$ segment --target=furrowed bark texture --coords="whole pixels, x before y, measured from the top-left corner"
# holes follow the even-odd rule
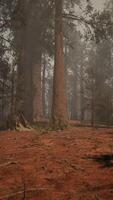
[[[28,4],[27,11],[27,13],[26,11],[25,4],[19,5],[23,8],[20,9],[24,12],[22,13],[26,12],[26,16],[25,14],[26,19],[25,23],[22,27],[18,32],[17,36],[19,44],[20,42],[19,49],[19,53],[18,74],[17,95],[17,112],[21,112],[29,122],[37,122],[41,120],[42,118],[42,96],[41,75],[41,59],[42,55],[41,52],[41,47],[39,42],[36,42],[39,35],[40,34],[35,24],[37,20],[37,19],[32,18],[34,8],[31,8]],[[28,11],[29,9],[30,11],[29,13]]]
[[[54,71],[53,90],[53,96],[52,115],[52,119],[53,125],[55,128],[59,128],[61,129],[66,127],[67,125],[67,105],[66,92],[65,73],[64,61],[63,48],[63,32],[62,21],[62,17],[63,1],[61,0],[56,0],[55,3],[55,62]]]

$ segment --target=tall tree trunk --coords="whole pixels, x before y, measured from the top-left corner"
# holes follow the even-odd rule
[[[19,19],[20,13],[24,18],[24,20],[20,23],[22,23],[19,28],[15,30],[15,41],[17,49],[18,61],[18,68],[17,83],[16,102],[16,115],[18,115],[21,113],[24,115],[27,120],[27,121],[31,122],[32,120],[32,89],[31,85],[32,81],[31,70],[31,58],[29,48],[29,44],[30,27],[29,23],[30,19],[28,19],[27,8],[27,2],[22,0],[21,0],[18,2],[17,9],[17,22],[20,21],[20,17]]]
[[[94,127],[95,123],[95,96],[94,87],[95,87],[93,82],[93,78],[92,81],[92,89],[91,93],[92,91],[91,104],[91,126]]]
[[[75,90],[73,91],[71,105],[71,119],[73,120],[77,120],[78,115],[76,114],[78,114],[77,111],[77,89],[75,84]],[[78,82],[74,83],[77,84],[77,83]]]
[[[2,120],[4,120],[4,109],[5,105],[4,107],[5,99],[4,95],[5,93],[5,80],[3,78],[2,89]]]
[[[42,99],[42,83],[41,76],[42,64],[41,60],[42,62],[42,56],[41,49],[37,56],[38,59],[37,60],[32,67],[33,71],[32,73],[33,81],[33,122],[37,122],[42,120],[43,116],[43,112]],[[36,58],[33,59],[36,60]]]
[[[14,100],[15,100],[14,92],[15,80],[14,81],[15,76],[14,78],[15,75],[14,66],[12,70],[11,84],[11,99],[10,112],[10,113],[13,117],[15,113],[15,104]]]
[[[45,101],[45,94],[46,90],[45,85],[45,80],[46,66],[46,53],[44,53],[43,60],[43,68],[42,81],[42,96],[43,110],[43,117],[45,118],[46,117],[46,113],[45,108],[46,110]]]
[[[42,117],[42,96],[41,75],[41,56],[42,56],[40,44],[39,42],[36,42],[37,37],[41,37],[38,34],[38,29],[36,29],[36,21],[32,19],[33,7],[31,10],[30,4],[26,5],[25,2],[19,5],[21,6],[20,10],[28,13],[25,15],[25,24],[21,27],[19,31],[17,29],[17,40],[19,44],[19,53],[18,74],[17,95],[17,112],[18,112],[22,113],[27,120],[31,123],[33,122],[40,121]],[[26,6],[28,7],[27,12],[26,10]]]
[[[68,125],[67,108],[66,90],[65,75],[64,59],[63,50],[63,35],[62,14],[63,4],[63,0],[55,0],[55,64],[54,71],[53,90],[53,95],[52,114],[52,118],[53,126],[56,128],[60,129],[64,128]]]
[[[84,82],[83,71],[83,67],[81,64],[80,75],[80,120],[82,124],[84,121],[84,116],[85,118],[84,114],[85,116],[84,103]]]
[[[31,58],[30,53],[27,46],[26,45],[26,39],[27,37],[25,29],[20,33],[19,37],[21,37],[21,41],[20,39],[21,45],[19,51],[18,65],[18,69],[17,86],[17,97],[16,102],[17,106],[16,110],[18,116],[19,113],[22,113],[29,122],[32,122],[33,117],[32,100],[33,96],[32,98],[32,73],[31,62]]]
[[[94,127],[94,100],[92,98],[91,107],[92,105],[91,110],[91,126]]]

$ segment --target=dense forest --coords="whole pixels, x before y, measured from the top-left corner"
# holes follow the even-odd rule
[[[0,200],[113,200],[113,0],[0,0]]]
[[[52,126],[57,129],[64,128],[68,125],[68,120],[78,120],[82,123],[94,125],[96,124],[113,125],[113,67],[112,26],[112,12],[113,6],[111,1],[106,2],[104,8],[100,11],[93,6],[93,2],[89,1],[65,1],[61,0],[53,1],[44,0],[37,1],[9,0],[1,0],[0,3],[0,84],[0,120],[1,128],[10,128],[12,129],[21,124],[25,125],[37,123],[45,120],[50,121]]]

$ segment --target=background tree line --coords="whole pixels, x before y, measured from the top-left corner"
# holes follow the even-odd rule
[[[111,125],[113,122],[113,70],[112,59],[113,55],[112,26],[112,17],[113,5],[111,0],[107,2],[104,9],[101,13],[95,11],[90,1],[78,1],[44,0],[35,1],[29,0],[16,0],[6,1],[1,0],[0,3],[0,116],[1,126],[7,125],[9,128],[13,128],[17,125],[23,124],[27,127],[27,121],[32,124],[49,118],[55,128],[62,128],[66,127],[68,123],[68,119],[77,120],[81,121],[83,123],[91,123],[92,126],[96,124],[104,124]],[[82,9],[82,13],[77,13],[77,9]]]

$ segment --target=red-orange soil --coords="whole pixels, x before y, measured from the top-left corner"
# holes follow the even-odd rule
[[[57,131],[41,134],[36,131],[32,132],[1,132],[0,135],[0,200],[113,200],[113,129],[105,129],[79,128],[73,127],[68,130],[64,131]]]

